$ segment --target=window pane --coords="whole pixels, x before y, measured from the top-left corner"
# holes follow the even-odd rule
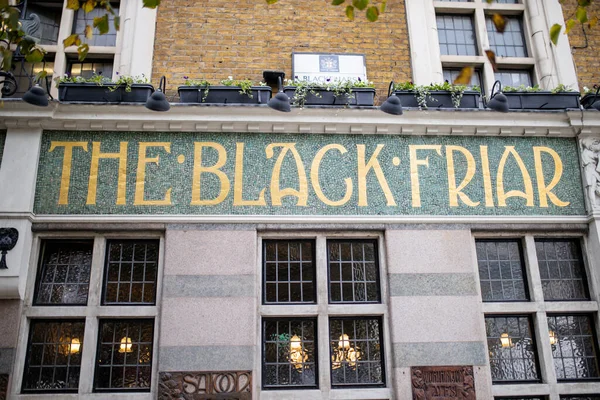
[[[504,4],[519,4],[519,0],[494,0],[497,2],[495,3]]]
[[[81,352],[83,348],[84,329],[85,321],[62,321],[32,320],[30,327],[29,345],[28,345],[24,371],[22,392],[26,393],[37,392],[76,392],[79,384],[79,376],[81,361]]]
[[[540,377],[537,366],[537,358],[535,344],[532,338],[530,318],[526,316],[516,316],[512,317],[486,317],[485,322],[491,369],[493,382],[528,381],[538,381]]]
[[[117,31],[114,26],[114,15],[109,14],[109,21],[108,25],[109,29],[107,33],[100,35],[97,29],[95,27],[94,30],[93,36],[90,40],[85,37],[85,28],[88,24],[93,27],[93,22],[94,18],[98,18],[107,14],[106,10],[102,8],[97,8],[87,13],[81,8],[76,11],[72,34],[79,34],[83,43],[87,43],[91,46],[115,46]],[[116,16],[119,16],[119,3],[110,2]]]
[[[494,397],[494,400],[545,400],[548,398],[546,397],[537,396],[533,397]]]
[[[151,385],[152,355],[153,345],[154,321],[150,319],[140,320],[100,320],[98,351],[96,358],[95,383],[93,387],[97,390],[126,390],[130,389],[150,391]]]
[[[491,16],[486,16],[486,27],[491,49],[495,53],[496,57],[526,57],[528,56],[525,44],[524,32],[522,18],[514,16],[505,16],[506,24],[504,33],[497,32]]]
[[[587,288],[587,282],[579,242],[576,240],[536,240],[536,250],[545,300],[586,300],[590,299]]]
[[[554,339],[551,340],[552,350],[557,379],[561,380],[595,378],[600,377],[598,367],[596,343],[596,339],[592,325],[593,321],[591,317],[587,315],[554,315],[548,317],[548,325]]]
[[[560,396],[560,399],[563,400],[600,400],[600,395],[576,395],[572,396]]]
[[[317,358],[316,319],[263,319],[263,387],[268,388],[293,387],[317,387],[317,381],[318,373],[316,360]]]
[[[328,248],[328,258],[330,297],[330,303],[343,302],[361,303],[366,302],[380,302],[379,272],[376,241],[353,241],[329,240],[327,244]]]
[[[330,318],[331,382],[334,387],[348,386],[381,385],[385,384],[385,378],[381,332],[381,318],[358,318],[354,319],[340,318]]]
[[[442,55],[478,55],[475,37],[474,25],[472,16],[458,15],[443,15],[438,14],[436,18],[437,22],[438,36]]]
[[[87,304],[89,282],[92,257],[93,241],[44,241],[42,245],[42,255],[37,280],[37,287],[34,304],[39,305],[62,304],[83,305]]]
[[[124,240],[108,240],[104,279],[105,289],[103,295],[103,304],[140,304],[151,305],[155,304],[156,290],[156,281],[158,265],[158,254],[159,242],[155,240],[146,241]]]
[[[264,280],[264,303],[315,303],[315,286],[314,241],[265,240],[263,244],[264,250],[263,272]]]
[[[457,78],[461,71],[461,68],[443,68],[443,79],[451,84]],[[481,89],[481,70],[475,69],[468,87],[479,86]]]
[[[528,86],[533,86],[532,75],[531,70],[518,70],[504,69],[506,70],[499,69],[495,74],[495,79],[500,81],[503,86],[508,86],[517,87],[522,85],[527,87]]]
[[[43,45],[55,45],[57,44],[63,4],[62,1],[30,1],[27,2],[25,19],[21,20],[22,27],[26,34]]]
[[[525,301],[529,299],[526,287],[523,267],[521,243],[517,240],[494,241],[488,240],[477,240],[476,247],[482,297],[484,301],[512,301],[523,300]]]
[[[69,61],[66,69],[68,74],[73,77],[82,77],[87,79],[92,77],[95,75],[102,75],[108,79],[112,79],[113,69],[113,60],[88,60],[87,58],[85,62]]]

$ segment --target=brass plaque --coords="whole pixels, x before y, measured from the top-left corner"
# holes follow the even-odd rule
[[[411,367],[411,379],[413,396],[413,400],[476,400],[473,372],[473,366],[448,366],[430,367]]]

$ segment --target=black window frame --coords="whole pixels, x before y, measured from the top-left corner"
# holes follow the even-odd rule
[[[93,361],[94,363],[93,374],[92,393],[148,393],[152,391],[154,383],[153,380],[158,378],[153,374],[154,362],[156,355],[156,318],[117,318],[113,317],[105,318],[100,317],[97,320],[98,331],[96,337],[96,350]],[[146,388],[134,388],[130,389],[126,388],[97,388],[100,370],[99,361],[98,361],[101,349],[102,323],[117,323],[120,322],[125,322],[129,323],[136,322],[152,322],[152,353],[149,366],[151,372],[150,375],[150,385]],[[139,363],[136,363],[136,368],[139,368]],[[112,363],[110,368],[113,368]]]
[[[298,316],[294,317],[262,317],[261,319],[261,390],[267,391],[280,390],[319,390],[319,350],[318,352],[319,343],[318,316]],[[266,367],[266,356],[265,325],[266,321],[273,321],[277,323],[282,322],[305,321],[311,321],[314,325],[314,354],[315,376],[315,385],[265,385]]]
[[[326,249],[327,271],[327,285],[328,305],[338,305],[351,304],[355,305],[362,304],[382,304],[381,271],[379,253],[379,243],[378,239],[367,239],[353,238],[349,239],[337,238],[332,239],[326,239]],[[332,301],[331,296],[331,270],[329,254],[329,243],[372,243],[374,248],[374,261],[376,270],[377,300],[375,301]],[[355,282],[353,278],[352,282]]]
[[[483,303],[508,303],[531,302],[531,294],[529,285],[528,280],[527,271],[524,252],[524,248],[522,239],[518,238],[514,239],[510,238],[502,238],[498,239],[490,238],[476,238],[474,242],[491,242],[496,243],[505,242],[516,242],[518,246],[520,260],[521,266],[521,271],[523,278],[523,282],[526,299],[502,300],[487,300],[483,298],[483,292],[481,298]],[[479,283],[481,289],[481,277],[479,274]],[[475,254],[477,262],[478,260],[478,256],[479,255]]]
[[[33,328],[32,324],[57,323],[83,323],[83,334],[80,343],[80,357],[82,357],[84,346],[86,323],[86,319],[84,318],[53,319],[43,318],[35,318],[29,320],[27,343],[24,365],[22,373],[21,394],[66,394],[79,393],[79,387],[81,376],[81,362],[79,365],[79,370],[78,387],[73,389],[44,389],[38,390],[25,388],[26,375],[30,366],[30,354],[33,336]],[[70,366],[67,363],[67,368]]]
[[[262,298],[261,300],[263,305],[314,305],[318,303],[318,292],[317,288],[318,282],[317,276],[316,245],[316,240],[313,238],[279,238],[275,239],[262,239],[262,263],[261,267],[262,271]],[[267,302],[267,276],[266,265],[267,263],[266,250],[268,243],[276,243],[279,242],[310,243],[312,251],[311,252],[313,271],[313,301],[289,301],[285,302],[283,301]],[[275,281],[278,286],[279,280]],[[288,267],[288,276],[289,274],[289,265]],[[290,280],[287,281],[290,285]]]
[[[328,360],[330,379],[330,386],[332,390],[341,389],[373,388],[383,388],[387,387],[386,376],[386,368],[384,335],[383,316],[356,315],[358,316],[328,316],[328,334],[327,338],[329,351]],[[381,369],[382,382],[369,384],[365,383],[335,384],[333,382],[332,354],[333,350],[331,346],[332,339],[330,326],[332,320],[354,321],[361,320],[377,320],[379,324],[379,337]],[[353,341],[351,337],[349,341]]]
[[[127,238],[125,239],[111,238],[106,240],[106,245],[103,263],[102,274],[102,287],[100,295],[100,305],[108,307],[130,307],[134,306],[149,307],[156,306],[157,302],[157,291],[160,259],[161,255],[160,243],[160,239],[133,239]],[[108,269],[110,262],[109,255],[111,242],[123,242],[144,243],[155,243],[157,247],[156,272],[156,276],[154,282],[153,299],[153,303],[145,302],[106,302],[106,297],[108,285]],[[133,270],[131,273],[130,285],[133,283]],[[142,293],[142,301],[143,299],[143,291]],[[119,277],[119,283],[121,282]]]
[[[89,294],[91,279],[91,274],[93,267],[93,254],[94,238],[82,238],[80,239],[42,239],[40,245],[40,251],[38,256],[34,292],[32,302],[32,306],[39,307],[84,307],[88,306],[89,300]],[[91,244],[91,259],[89,275],[87,285],[88,283],[88,292],[85,303],[42,303],[38,301],[39,293],[41,289],[43,270],[42,272],[46,248],[49,243],[57,245],[64,244],[69,244],[76,243],[80,245],[86,244]]]

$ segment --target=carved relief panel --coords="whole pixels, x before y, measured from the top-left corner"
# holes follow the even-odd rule
[[[413,400],[431,400],[435,399],[454,400],[476,400],[473,372],[472,366],[444,366],[440,367],[411,367],[411,377]]]
[[[219,399],[238,400],[250,400],[252,387],[252,375],[250,371],[231,371],[227,372],[160,372],[158,400],[215,400]]]

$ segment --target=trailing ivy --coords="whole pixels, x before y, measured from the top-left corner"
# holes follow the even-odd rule
[[[471,86],[461,85],[454,85],[447,81],[441,84],[417,85],[411,82],[406,82],[396,83],[393,88],[394,90],[401,91],[409,91],[414,92],[420,108],[427,109],[427,101],[438,101],[431,94],[431,92],[438,91],[443,91],[450,92],[453,105],[455,108],[459,108],[464,92],[468,90],[473,91],[481,92],[480,87],[476,85]]]
[[[353,88],[375,88],[373,82],[368,81],[364,81],[359,78],[355,79],[337,80],[333,81],[329,80],[325,82],[311,82],[297,79],[293,80],[286,80],[286,86],[290,86],[295,88],[295,92],[292,105],[300,107],[304,106],[308,95],[311,94],[319,98],[323,97],[319,92],[324,90],[333,92],[335,97],[347,99],[347,104],[355,97],[353,93]]]

